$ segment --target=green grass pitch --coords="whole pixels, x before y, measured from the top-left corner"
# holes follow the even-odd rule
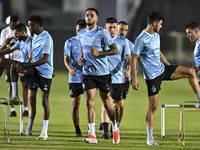
[[[148,100],[145,82],[142,75],[138,75],[138,79],[140,84],[140,91],[135,91],[130,87],[128,96],[125,103],[124,115],[121,123],[120,130],[121,140],[119,144],[117,145],[112,144],[112,139],[107,140],[101,139],[102,131],[98,131],[98,125],[100,121],[101,105],[102,103],[97,92],[95,103],[96,115],[96,133],[98,140],[98,144],[87,144],[82,142],[82,139],[87,136],[87,129],[88,129],[84,96],[82,96],[80,108],[80,127],[84,137],[75,137],[75,131],[71,116],[71,101],[68,88],[68,71],[55,71],[55,76],[53,79],[50,96],[50,107],[51,111],[48,132],[49,139],[45,141],[39,141],[35,138],[39,136],[42,129],[43,117],[43,112],[40,89],[38,89],[37,100],[37,112],[33,128],[33,136],[26,136],[25,132],[28,122],[28,117],[24,118],[24,130],[23,128],[24,135],[19,135],[19,106],[15,106],[17,113],[17,117],[13,118],[10,117],[10,143],[7,143],[7,134],[5,139],[3,139],[3,110],[0,108],[0,149],[42,149],[118,149],[122,150],[131,149],[167,149],[165,150],[174,149],[200,149],[200,132],[199,123],[200,125],[199,112],[185,112],[186,146],[182,146],[182,143],[177,141],[178,133],[172,133],[179,131],[179,117],[181,108],[166,108],[165,113],[166,137],[161,139],[161,104],[181,104],[185,101],[189,100],[192,101],[196,101],[196,98],[188,83],[188,79],[183,79],[175,81],[164,81],[161,87],[162,89],[159,96],[159,103],[155,118],[154,131],[154,137],[160,145],[158,146],[146,146],[146,129],[145,120],[148,107]],[[7,91],[8,85],[5,81],[5,75],[3,75],[0,81],[0,97],[8,97]],[[21,83],[18,84],[19,90],[19,95],[21,98]],[[6,110],[7,106],[5,106]]]

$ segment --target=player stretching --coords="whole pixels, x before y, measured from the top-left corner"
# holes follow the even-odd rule
[[[83,81],[82,81],[87,110],[87,114],[89,129],[89,133],[88,138],[83,139],[84,142],[91,143],[97,143],[97,140],[95,130],[95,111],[94,106],[97,87],[100,91],[100,95],[105,108],[112,123],[113,127],[113,143],[119,143],[120,139],[119,134],[119,130],[116,123],[114,109],[111,103],[110,95],[109,90],[110,73],[109,68],[109,64],[106,55],[113,55],[118,54],[118,50],[112,39],[106,30],[96,25],[98,20],[98,11],[93,8],[87,8],[85,15],[85,20],[87,24],[87,28],[84,29],[78,32],[78,37],[82,45],[80,58],[78,61],[79,65],[83,65]],[[110,48],[106,50],[107,46]]]
[[[71,112],[73,121],[76,131],[76,136],[78,137],[82,137],[82,135],[81,131],[79,127],[79,109],[81,97],[81,94],[83,94],[82,81],[82,67],[78,65],[78,59],[80,58],[80,54],[81,46],[77,36],[74,36],[66,41],[65,43],[64,50],[64,60],[66,68],[69,70],[69,87],[70,95],[72,99],[72,108]],[[86,23],[84,19],[81,19],[77,21],[76,29],[76,33],[77,33],[81,30],[86,27]]]
[[[158,11],[149,13],[147,22],[148,22],[146,29],[142,31],[135,41],[135,45],[134,50],[132,56],[132,88],[139,91],[139,83],[137,79],[137,73],[136,64],[139,56],[143,66],[143,74],[147,84],[148,92],[149,106],[148,111],[146,117],[147,139],[147,145],[160,145],[154,140],[153,135],[154,117],[158,104],[159,96],[159,92],[162,80],[176,80],[182,78],[188,78],[190,85],[196,96],[199,101],[200,99],[200,88],[196,77],[195,70],[192,68],[181,66],[175,65],[171,65],[166,59],[160,50],[160,38],[158,33],[162,27],[162,24],[164,20],[163,16]]]
[[[32,49],[31,44],[32,46],[32,37],[31,37],[27,34],[27,30],[26,26],[22,23],[18,23],[14,28],[15,37],[19,40],[11,47],[10,48],[6,48],[6,44],[7,46],[9,42],[10,44],[10,38],[7,39],[4,44],[0,49],[3,49],[0,51],[0,55],[3,55],[8,54],[20,49],[23,57],[25,63],[26,62],[27,63],[31,61],[33,56]],[[2,75],[2,71],[3,69],[7,69],[11,71],[10,76],[12,87],[12,98],[8,101],[10,101],[10,104],[19,104],[18,91],[18,85],[17,83],[18,79],[18,75],[16,71],[16,70],[20,63],[24,63],[22,62],[18,62],[12,59],[0,58],[0,76]],[[27,78],[26,77],[22,77],[24,78],[24,82],[27,82]],[[27,110],[27,115],[28,115],[28,111]],[[24,112],[23,114],[24,117]]]
[[[112,17],[110,17],[106,19],[106,23],[105,27],[108,32],[111,36],[114,42],[118,48],[119,53],[117,54],[119,55],[108,56],[109,64],[110,65],[111,79],[110,93],[111,97],[115,110],[116,118],[117,122],[117,126],[119,129],[119,123],[118,121],[121,114],[120,104],[122,97],[124,89],[125,79],[130,77],[130,71],[131,67],[130,63],[131,59],[130,51],[127,39],[118,35],[117,34],[117,22],[116,18]],[[102,105],[102,112],[101,114],[102,124],[104,132],[102,136],[105,139],[109,139],[108,126],[108,120],[109,122],[105,108]],[[123,71],[123,59],[125,59],[128,65],[124,73]],[[112,128],[110,132],[112,138]]]
[[[44,111],[43,116],[43,126],[41,134],[37,139],[40,140],[44,140],[48,139],[47,131],[50,113],[49,100],[49,96],[52,79],[53,69],[53,41],[49,33],[43,29],[43,19],[39,16],[35,15],[31,17],[30,17],[28,21],[29,30],[30,30],[32,36],[34,35],[32,42],[33,60],[31,63],[25,64],[18,67],[19,72],[24,72],[24,71],[28,72],[26,74],[31,76],[28,81],[29,97],[29,106],[30,104],[29,119],[28,126],[26,130],[26,135],[32,135],[32,128],[34,120],[36,113],[36,97],[38,86],[43,91],[41,92],[42,98],[42,103]]]

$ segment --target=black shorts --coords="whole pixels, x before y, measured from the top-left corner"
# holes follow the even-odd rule
[[[148,97],[153,96],[157,94],[158,94],[161,89],[161,87],[160,87],[163,80],[171,80],[170,78],[171,76],[174,72],[178,66],[179,65],[165,65],[165,71],[160,75],[154,79],[150,80],[146,80],[147,87],[148,93]]]
[[[7,70],[6,68],[6,82],[11,82],[10,74],[10,70]],[[26,78],[23,76],[24,77],[20,77],[20,81],[22,82],[26,82]]]
[[[110,74],[107,75],[97,76],[83,75],[83,82],[82,80],[83,87],[83,91],[86,91],[90,89],[97,88],[102,92],[109,93],[109,90],[111,78]]]
[[[31,76],[33,77],[28,76],[30,75],[28,73],[27,76],[28,78],[26,86],[29,90],[37,92],[38,86],[44,93],[48,94],[50,93],[50,89],[52,81],[52,79],[45,78],[39,75],[37,69],[36,70],[33,66],[32,68],[34,68],[29,70],[33,71],[35,72],[31,72]]]
[[[110,96],[115,100],[120,101],[122,98],[123,93],[124,89],[124,85],[126,84],[123,83],[121,84],[111,84],[110,89]]]
[[[70,97],[73,98],[77,97],[81,94],[83,94],[83,90],[82,83],[69,83],[69,87]]]
[[[123,99],[127,99],[126,98],[128,94],[130,83],[130,81],[126,81],[124,84],[124,88],[122,96]]]

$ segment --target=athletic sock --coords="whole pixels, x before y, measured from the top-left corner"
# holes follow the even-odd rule
[[[92,135],[96,137],[95,128],[95,123],[89,123],[88,126],[89,126],[89,130],[91,134]]]
[[[107,122],[103,122],[102,124],[103,126],[103,130],[104,132],[108,132],[108,123]]]
[[[28,111],[28,107],[24,107],[24,111]]]
[[[29,119],[27,130],[32,131],[32,127],[33,125],[34,119]]]
[[[15,108],[11,108],[11,112],[15,111]]]
[[[117,126],[119,129],[120,125],[121,122],[117,122]]]
[[[43,120],[43,126],[41,134],[42,133],[43,133],[47,134],[48,126],[48,124],[49,120]]]
[[[118,130],[116,120],[113,122],[112,120],[111,122],[113,130],[113,132],[117,131]]]
[[[199,91],[195,93],[195,95],[198,101],[200,101],[200,91]]]
[[[76,132],[76,134],[81,134],[81,129],[80,131],[79,125],[77,126],[75,126]]]
[[[17,82],[11,82],[12,86],[12,96],[14,97],[18,97],[18,86]]]
[[[145,128],[147,129],[147,140],[152,139],[153,139],[153,127],[149,127]]]

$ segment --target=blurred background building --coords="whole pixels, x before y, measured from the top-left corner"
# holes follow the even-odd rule
[[[40,15],[44,20],[44,29],[48,31],[52,35],[54,42],[54,63],[55,69],[65,69],[63,58],[64,58],[63,53],[64,44],[67,39],[75,35],[75,31],[76,21],[79,19],[84,18],[85,10],[90,7],[96,8],[100,13],[98,25],[104,27],[106,18],[109,17],[116,17],[118,21],[123,20],[129,22],[129,31],[127,38],[134,42],[135,39],[146,26],[147,14],[152,11],[159,11],[164,15],[165,19],[163,27],[160,32],[161,40],[161,50],[168,60],[172,63],[183,65],[194,65],[193,51],[195,43],[189,41],[186,36],[185,29],[185,25],[192,21],[196,21],[200,23],[200,8],[199,10],[200,0],[166,0],[0,0],[0,30],[7,26],[5,21],[8,16],[12,14],[16,14],[20,17],[20,22],[27,24],[28,18],[33,15]],[[139,71],[141,73],[141,67]]]

